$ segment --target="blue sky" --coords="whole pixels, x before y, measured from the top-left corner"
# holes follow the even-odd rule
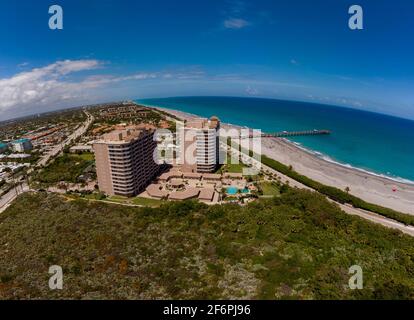
[[[414,2],[406,0],[345,1],[341,0],[207,0],[154,0],[150,1],[102,0],[53,0],[3,0],[0,4],[0,120],[80,104],[123,99],[195,95],[251,96],[317,102],[364,109],[414,119]],[[48,7],[53,4],[62,5],[64,12],[64,31],[53,31],[48,28]],[[364,10],[364,30],[352,31],[348,28],[348,8],[353,4],[360,4]]]

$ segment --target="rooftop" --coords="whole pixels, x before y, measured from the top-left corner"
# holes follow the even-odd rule
[[[141,137],[149,132],[148,130],[144,130],[135,126],[127,126],[122,129],[117,129],[103,135],[101,139],[101,140],[97,143],[102,142],[121,143],[130,142]]]
[[[192,199],[198,197],[200,190],[196,188],[192,188],[190,187],[183,191],[172,192],[169,197],[170,200],[183,200]]]
[[[184,178],[193,179],[199,179],[197,180],[201,179],[202,175],[203,174],[197,173],[184,173],[183,176]]]
[[[199,129],[218,129],[218,128],[220,124],[220,120],[216,117],[211,117],[213,118],[207,119],[194,118],[188,120],[185,125],[186,128]]]
[[[172,178],[182,178],[183,174],[181,172],[175,171],[172,171],[164,173],[159,177],[159,180],[163,181],[167,181],[171,179]]]
[[[170,181],[170,185],[173,187],[179,187],[184,185],[184,181],[181,179],[173,178],[175,179],[171,179]]]
[[[222,178],[221,174],[205,173],[204,175],[203,173],[203,178],[207,180],[220,180]]]
[[[210,188],[202,188],[198,197],[201,200],[212,201],[214,196],[215,190]]]
[[[157,198],[163,198],[168,196],[168,192],[164,190],[162,190],[162,186],[158,184],[152,184],[146,188],[146,192],[147,192],[149,196]]]

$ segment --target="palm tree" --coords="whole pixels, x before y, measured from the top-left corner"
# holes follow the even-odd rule
[[[347,186],[345,189],[345,190],[348,194],[350,191],[350,187]]]

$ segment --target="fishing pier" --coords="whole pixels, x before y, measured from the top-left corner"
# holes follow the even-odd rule
[[[331,134],[331,130],[318,130],[314,129],[316,130],[295,131],[285,131],[273,133],[263,133],[259,136],[260,135],[249,134],[251,135],[242,135],[238,137],[231,137],[234,138],[248,139],[261,137],[264,138],[269,138],[274,137],[278,138],[283,137],[306,136],[315,135],[327,135]]]

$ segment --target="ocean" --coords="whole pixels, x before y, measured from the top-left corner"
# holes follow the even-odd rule
[[[348,108],[301,102],[254,98],[216,97],[177,97],[171,98],[137,100],[137,103],[174,109],[206,117],[218,116],[222,122],[259,129],[266,132],[297,131],[319,129],[325,129],[333,131],[330,135],[293,137],[288,139],[323,159],[383,176],[403,182],[414,183],[414,121],[385,115]]]

